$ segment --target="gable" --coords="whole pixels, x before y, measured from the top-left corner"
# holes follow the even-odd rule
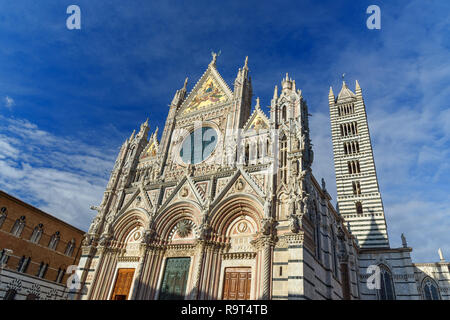
[[[183,103],[180,110],[180,114],[184,115],[193,112],[204,109],[213,105],[225,102],[232,99],[233,94],[225,82],[217,71],[214,65],[210,65],[194,87],[193,89],[187,98]]]

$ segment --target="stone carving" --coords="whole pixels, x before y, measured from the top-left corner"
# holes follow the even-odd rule
[[[192,230],[192,226],[187,220],[183,220],[179,222],[178,222],[176,226],[177,230],[177,234],[182,238],[184,238],[188,236],[191,232]]]
[[[294,233],[298,233],[300,229],[300,225],[299,218],[298,216],[294,214],[290,214],[289,217],[289,227],[290,231]]]

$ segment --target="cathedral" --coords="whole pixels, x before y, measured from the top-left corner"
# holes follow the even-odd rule
[[[182,89],[177,90],[168,109],[168,115],[159,141],[157,129],[151,133],[147,121],[123,143],[111,173],[101,204],[91,208],[98,212],[84,237],[78,275],[81,286],[77,298],[92,300],[181,300],[185,299],[204,300],[267,300],[272,299],[321,300],[332,299],[361,300],[450,300],[450,265],[445,260],[440,250],[440,262],[416,264],[411,259],[411,250],[402,234],[402,248],[390,248],[384,211],[376,173],[362,89],[357,82],[354,92],[344,83],[337,97],[330,88],[329,105],[337,190],[337,207],[333,205],[324,180],[316,181],[311,168],[314,158],[310,136],[308,106],[295,81],[286,74],[279,88],[275,86],[268,116],[262,109],[258,100],[252,108],[252,86],[247,57],[239,70],[231,88],[220,75],[216,66],[217,54],[213,53],[211,62],[191,91],[187,93],[187,78]]]

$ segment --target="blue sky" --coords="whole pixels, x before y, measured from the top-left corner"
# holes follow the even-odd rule
[[[17,1],[0,3],[0,166],[0,188],[86,231],[94,215],[88,205],[99,204],[118,149],[124,140],[148,117],[152,131],[157,125],[162,129],[173,94],[189,76],[189,91],[209,64],[211,50],[222,52],[217,63],[219,70],[231,88],[238,69],[248,55],[255,97],[260,96],[263,107],[269,105],[273,90],[287,71],[295,80],[309,104],[312,137],[315,153],[314,174],[318,179],[325,177],[330,194],[336,198],[328,108],[328,92],[330,84],[337,95],[341,85],[341,74],[345,72],[347,82],[353,90],[355,78],[359,81],[365,98],[377,169],[392,246],[401,246],[400,233],[405,233],[416,261],[438,261],[437,250],[440,246],[450,259],[450,85],[450,23],[448,18],[450,1],[289,1],[266,2],[259,1],[79,1]],[[75,3],[81,8],[82,30],[66,29],[66,7]],[[366,8],[373,3],[381,7],[381,30],[368,30]]]

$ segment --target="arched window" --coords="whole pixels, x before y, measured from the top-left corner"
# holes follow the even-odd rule
[[[21,234],[25,226],[25,216],[22,216],[18,219],[17,219],[13,226],[11,230],[11,234],[12,234],[15,236],[20,237]]]
[[[36,276],[40,278],[44,278],[47,270],[48,268],[48,263],[41,262],[37,273]]]
[[[316,252],[316,256],[319,262],[320,261],[321,261],[321,221],[320,213],[317,212],[317,208],[314,202],[314,209],[316,218],[315,231]]]
[[[426,300],[440,300],[440,296],[439,289],[437,285],[431,278],[428,277],[423,280],[422,285],[422,289],[423,299]]]
[[[65,254],[69,256],[72,256],[75,245],[75,240],[73,239],[69,242],[68,242],[65,250]]]
[[[395,300],[395,297],[394,286],[391,273],[389,269],[384,265],[379,265],[380,271],[380,289],[377,290],[378,299],[381,300]]]
[[[56,250],[58,244],[60,239],[60,232],[58,231],[53,234],[48,245],[49,248],[55,250]]]
[[[2,249],[0,252],[0,267],[2,266],[6,266],[7,263],[9,259],[9,255],[7,251],[7,249]]]
[[[283,106],[282,109],[282,120],[285,121],[287,120],[286,107],[287,106]]]
[[[55,280],[55,282],[60,283],[62,283],[63,278],[65,273],[66,273],[66,270],[64,268],[60,267],[58,270],[57,276]]]
[[[28,266],[30,262],[31,258],[29,257],[22,256],[22,257],[19,261],[17,269],[18,272],[26,273]]]
[[[358,203],[357,201],[355,205],[356,209],[356,213],[358,214],[362,214],[363,212],[363,210],[362,203],[358,201]]]
[[[287,137],[285,136],[283,136],[281,140],[280,149],[280,165],[281,181],[285,183],[287,182]]]
[[[14,300],[15,297],[17,293],[16,290],[12,289],[9,289],[6,293],[4,297],[4,300]]]
[[[39,297],[35,294],[30,293],[30,294],[27,295],[26,300],[39,300]]]
[[[3,224],[6,219],[7,215],[7,209],[6,207],[2,207],[0,210],[0,228],[1,228]]]
[[[39,224],[39,225],[35,227],[32,234],[30,238],[30,241],[34,243],[39,243],[40,240],[43,233],[43,224]]]
[[[338,274],[337,257],[336,246],[336,239],[334,231],[332,226],[330,226],[331,234],[330,233],[331,243],[331,249],[333,272],[336,278],[337,278]]]

